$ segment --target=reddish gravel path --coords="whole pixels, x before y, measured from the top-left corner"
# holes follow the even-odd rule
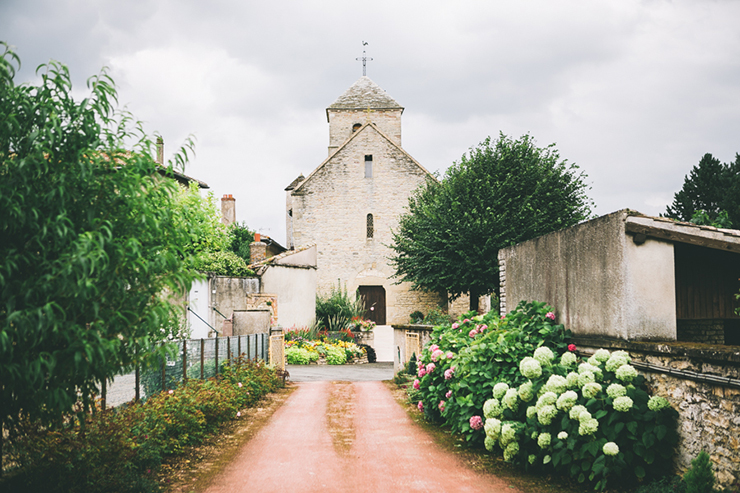
[[[206,491],[210,493],[265,492],[428,492],[497,492],[520,493],[502,480],[470,470],[455,457],[442,449],[411,421],[382,382],[307,382],[301,384],[259,433],[240,450],[233,462],[219,475],[215,477]]]

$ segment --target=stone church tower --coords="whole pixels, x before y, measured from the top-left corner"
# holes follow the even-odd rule
[[[391,231],[397,228],[398,220],[408,203],[409,196],[432,175],[401,148],[401,118],[404,108],[368,77],[362,76],[326,110],[329,127],[329,157],[306,177],[300,176],[287,187],[287,242],[290,249],[314,243],[318,246],[318,290],[325,294],[340,281],[351,294],[357,290],[366,301],[367,313],[378,325],[408,323],[410,313],[418,309],[426,313],[432,308],[439,305],[440,297],[433,294],[411,291],[408,283],[396,285],[391,277],[394,272],[387,259],[393,253],[387,246],[393,242]]]

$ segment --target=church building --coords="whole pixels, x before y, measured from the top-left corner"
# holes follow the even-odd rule
[[[286,211],[288,248],[296,249],[308,244],[317,244],[317,288],[320,293],[327,294],[340,283],[351,293],[358,291],[365,301],[368,317],[380,325],[408,323],[410,314],[417,309],[425,313],[445,299],[433,293],[411,291],[409,283],[396,284],[388,258],[391,254],[392,235],[412,193],[432,175],[401,147],[401,118],[404,108],[368,77],[363,76],[326,109],[329,131],[328,158],[306,177],[300,176],[286,188],[287,196]]]

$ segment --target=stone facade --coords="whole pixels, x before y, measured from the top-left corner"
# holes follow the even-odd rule
[[[433,177],[401,147],[401,115],[404,109],[367,77],[362,77],[327,109],[330,136],[329,157],[305,179],[293,181],[287,190],[286,213],[289,248],[298,248],[308,244],[317,244],[318,292],[327,293],[339,283],[351,293],[361,286],[383,287],[385,297],[386,324],[408,322],[410,313],[416,310],[427,311],[441,303],[438,295],[411,291],[408,283],[394,284],[393,270],[387,261],[392,252],[387,246],[393,242],[391,230],[395,229],[413,191]]]

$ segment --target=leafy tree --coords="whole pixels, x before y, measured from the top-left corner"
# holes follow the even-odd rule
[[[562,160],[553,145],[538,149],[532,136],[525,135],[516,141],[500,133],[499,139],[493,143],[489,137],[450,167],[441,181],[431,179],[410,198],[407,213],[400,218],[398,230],[394,232],[393,256],[391,260],[400,281],[410,281],[415,289],[448,293],[452,300],[467,292],[471,294],[471,309],[477,309],[477,296],[498,292],[499,282],[497,255],[498,249],[575,224],[588,218],[592,202],[586,195],[585,175],[574,165]]]
[[[229,234],[230,244],[229,249],[244,260],[248,264],[251,262],[250,257],[250,245],[254,240],[254,231],[249,230],[246,224],[241,224],[235,221],[229,229]]]
[[[732,228],[740,228],[740,154],[736,154],[735,162],[729,163],[722,163],[708,152],[703,156],[698,164],[686,175],[682,189],[674,195],[673,203],[667,207],[665,216],[679,220],[701,224]]]
[[[189,287],[196,273],[189,268],[188,252],[192,247],[190,225],[181,220],[178,199],[180,192],[175,181],[161,177],[162,168],[153,160],[155,146],[129,114],[117,110],[114,83],[104,71],[88,80],[89,96],[81,101],[72,97],[69,70],[55,61],[38,68],[39,85],[15,85],[14,77],[21,60],[5,44],[0,58],[0,248],[0,425],[11,427],[21,415],[55,423],[81,398],[85,408],[101,383],[147,357],[160,357],[165,350],[158,343],[179,335],[181,311],[176,298]],[[167,170],[187,162],[187,150],[181,149]]]

